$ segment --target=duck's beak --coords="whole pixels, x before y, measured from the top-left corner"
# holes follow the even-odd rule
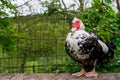
[[[74,27],[73,27],[71,30],[72,34],[73,33],[78,29]]]

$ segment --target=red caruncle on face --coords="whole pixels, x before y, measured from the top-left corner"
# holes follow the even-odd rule
[[[75,28],[80,29],[80,22],[81,21],[77,20],[76,21],[72,23],[72,27]]]

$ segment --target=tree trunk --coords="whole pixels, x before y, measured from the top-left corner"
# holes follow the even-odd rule
[[[84,1],[83,0],[79,0],[80,5],[79,10],[82,11],[83,11],[84,5]]]
[[[116,0],[117,6],[118,11],[120,12],[120,4],[119,0]]]

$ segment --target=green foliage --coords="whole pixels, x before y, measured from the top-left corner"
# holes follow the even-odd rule
[[[17,35],[15,27],[13,27],[13,22],[12,24],[11,18],[10,20],[7,16],[10,14],[15,14],[16,11],[15,8],[12,4],[10,4],[9,0],[1,0],[0,3],[0,63],[1,63],[0,66],[9,65],[9,61],[14,61],[15,60],[14,58],[13,54],[14,55],[16,55],[12,53],[16,50],[16,45]],[[12,59],[14,59],[14,60],[9,60],[8,58],[8,60],[4,59],[6,60],[1,59],[1,58],[5,58],[3,57],[12,57]],[[3,68],[3,66],[0,71],[0,72],[7,72],[5,71],[1,71]],[[9,10],[9,13],[7,13],[7,10]],[[13,62],[10,63],[13,64]]]
[[[98,2],[94,2],[93,6],[92,7],[85,10],[80,16],[80,17],[83,21],[88,31],[92,31],[96,33],[102,37],[105,42],[106,42],[110,41],[113,35],[113,32],[114,34],[113,28],[117,28],[116,19],[117,18],[114,10],[112,10],[112,9],[109,5],[105,4],[99,2],[98,4]]]
[[[1,0],[0,3],[0,46],[3,46],[1,47],[7,51],[10,51],[14,49],[15,47],[16,40],[16,36],[15,29],[9,19],[10,18],[6,18],[4,17],[8,15],[8,14],[6,10],[9,9],[9,14],[12,13],[10,14],[15,14],[16,11],[15,6],[12,5],[9,0]]]
[[[7,51],[13,50],[15,47],[16,42],[16,38],[17,36],[15,32],[16,32],[14,28],[8,19],[9,18],[1,18],[0,21],[0,39],[1,37],[0,42],[0,46],[3,46],[1,47]]]
[[[104,3],[109,4],[114,0],[93,0],[93,2],[98,3]]]
[[[48,9],[46,10],[44,14],[50,15],[54,14],[60,10],[61,10],[61,5],[59,0],[51,0],[51,2],[50,3],[46,1],[48,3],[46,4]]]
[[[9,0],[1,0],[0,3],[0,17],[9,16],[7,15],[12,14],[16,15],[17,11],[14,5],[13,6]],[[7,9],[9,12],[7,14]]]

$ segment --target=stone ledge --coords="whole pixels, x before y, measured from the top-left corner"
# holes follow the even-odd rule
[[[71,74],[67,73],[60,73],[56,74],[52,73],[48,74],[50,73],[46,73],[40,74],[42,73],[38,74],[2,74],[4,73],[0,74],[0,80],[120,80],[120,73],[111,73],[99,74],[98,78],[86,78],[85,76],[79,77],[72,76]]]

